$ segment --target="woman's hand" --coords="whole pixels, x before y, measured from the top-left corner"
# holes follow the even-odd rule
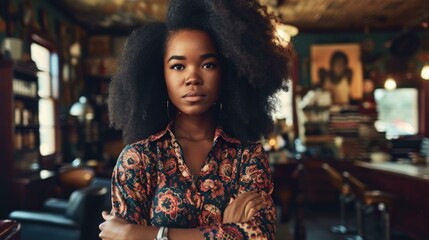
[[[254,192],[244,192],[246,193],[239,194],[236,199],[232,200],[226,208],[224,212],[223,223],[235,223],[248,222],[253,216],[257,212],[261,209],[266,205],[265,199],[261,194]]]
[[[105,221],[99,225],[99,229],[101,230],[99,237],[104,240],[126,240],[127,238],[127,231],[128,231],[131,224],[125,220],[113,215],[108,214],[107,212],[103,211],[102,214],[103,218]]]

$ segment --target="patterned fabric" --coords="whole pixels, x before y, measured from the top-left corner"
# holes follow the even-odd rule
[[[146,139],[126,146],[119,157],[113,173],[112,182],[112,212],[132,223],[150,226],[164,226],[172,228],[199,228],[206,239],[274,239],[275,229],[275,211],[271,196],[273,185],[267,157],[260,143],[243,144],[239,140],[228,137],[220,128],[216,129],[213,145],[203,166],[198,179],[194,179],[183,159],[182,151],[172,132],[170,123],[165,130]],[[267,207],[259,210],[249,222],[239,223],[222,224],[224,210],[237,194],[250,191],[257,191],[264,195],[269,203]]]

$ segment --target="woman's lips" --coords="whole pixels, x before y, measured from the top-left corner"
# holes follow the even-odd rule
[[[206,96],[207,95],[197,92],[189,92],[183,96],[184,99],[189,102],[198,102],[203,100]]]

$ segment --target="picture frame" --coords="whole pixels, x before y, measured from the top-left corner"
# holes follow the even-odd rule
[[[312,45],[310,50],[311,56],[311,82],[314,87],[319,87],[330,92],[333,104],[343,105],[347,105],[352,101],[361,100],[363,95],[363,69],[360,54],[361,56],[361,47],[359,43],[347,43],[343,44],[320,44]]]

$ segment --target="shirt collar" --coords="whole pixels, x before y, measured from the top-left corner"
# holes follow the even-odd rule
[[[213,143],[215,144],[218,140],[220,138],[227,142],[237,144],[242,143],[238,139],[231,137],[226,133],[223,130],[219,125],[215,130],[214,139]],[[146,140],[150,141],[154,141],[158,140],[164,136],[168,133],[172,139],[175,139],[175,137],[172,130],[173,126],[173,120],[171,120],[168,124],[166,128],[162,131],[153,135],[152,135]]]

